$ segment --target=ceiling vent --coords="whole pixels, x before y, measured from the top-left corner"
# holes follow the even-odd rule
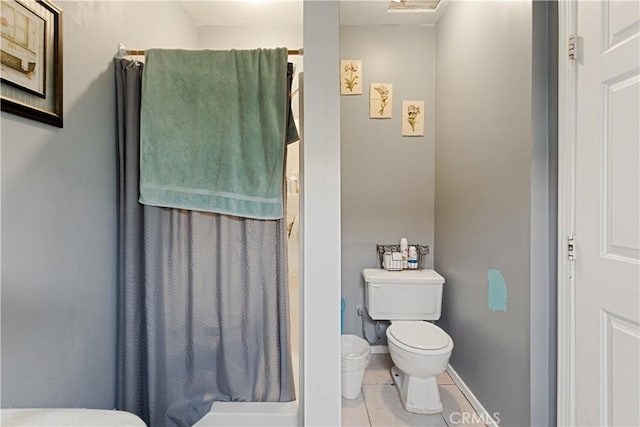
[[[413,11],[417,12],[428,11],[435,11],[439,4],[440,4],[440,0],[392,0],[389,6],[388,11]]]

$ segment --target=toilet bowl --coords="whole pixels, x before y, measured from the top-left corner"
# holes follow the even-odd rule
[[[430,414],[442,412],[442,406],[437,383],[437,375],[445,371],[453,349],[453,341],[442,329],[428,322],[422,321],[393,321],[386,333],[390,355],[395,366],[390,370],[403,405],[407,411],[422,414]]]
[[[446,370],[453,348],[453,341],[446,332],[428,321],[440,319],[444,278],[433,270],[407,271],[387,271],[380,269],[363,269],[365,285],[367,311],[373,320],[390,320],[391,324],[387,329],[386,333],[390,355],[395,366],[391,370],[394,381],[405,409],[410,412],[425,414],[442,413],[442,406],[436,376]]]

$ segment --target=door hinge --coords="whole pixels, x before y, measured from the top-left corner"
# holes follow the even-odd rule
[[[567,243],[567,252],[568,260],[571,261],[575,261],[575,239],[573,234],[569,235],[568,234]]]
[[[576,39],[574,35],[570,34],[568,38],[568,56],[571,61],[576,60]]]

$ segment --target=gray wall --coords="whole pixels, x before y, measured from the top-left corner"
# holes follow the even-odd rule
[[[502,426],[527,426],[530,418],[529,358],[531,222],[532,110],[532,5],[528,2],[452,2],[437,27],[436,140],[436,222],[435,237],[438,250],[434,268],[446,278],[441,323],[456,343],[450,363],[490,413],[499,412]],[[500,269],[507,283],[508,295],[507,311],[492,312],[488,305],[488,269]]]
[[[260,25],[250,26],[234,25],[224,26],[198,26],[198,43],[200,48],[225,49],[231,48],[242,49],[253,49],[259,47],[267,48],[274,47],[286,47],[290,49],[297,49],[302,47],[303,29],[301,25],[259,26]],[[300,59],[300,56],[292,56],[290,60]]]
[[[115,95],[112,59],[120,42],[131,48],[168,47],[196,47],[197,29],[178,2],[56,2],[63,11],[64,69],[64,129],[59,129],[5,113],[1,115],[2,205],[2,304],[1,311],[2,407],[43,407],[54,406],[112,408],[115,401],[117,197],[115,146]]]
[[[361,320],[356,314],[356,305],[364,305],[364,286],[361,274],[363,268],[378,266],[374,248],[377,243],[398,244],[401,237],[407,237],[410,243],[429,244],[433,254],[434,206],[434,121],[435,27],[367,26],[340,26],[340,55],[342,59],[363,60],[363,95],[341,97],[341,145],[342,294],[346,299],[344,332],[361,335]],[[401,110],[402,100],[424,100],[426,108],[425,137],[401,137]],[[393,119],[369,119],[369,86],[371,82],[393,83]],[[368,323],[368,333],[370,340],[375,336],[372,325]],[[433,256],[429,255],[426,266],[433,267]]]
[[[549,103],[554,98],[549,92],[549,72],[553,67],[547,60],[549,41],[546,4],[526,2],[452,2],[437,27],[436,142],[436,219],[435,238],[438,251],[434,266],[446,279],[441,323],[456,343],[450,363],[490,413],[497,412],[503,426],[553,425],[553,403],[549,395],[555,388],[554,371],[555,346],[551,339],[554,319],[552,274],[555,262],[554,203],[554,147],[550,145]],[[508,288],[507,311],[492,312],[488,304],[488,273],[489,269],[500,269]]]

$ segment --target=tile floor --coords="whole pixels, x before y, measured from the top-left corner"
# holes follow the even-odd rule
[[[392,362],[388,354],[372,354],[369,364],[364,376],[362,392],[355,400],[342,399],[342,426],[357,427],[367,426],[372,427],[394,427],[409,426],[432,427],[479,427],[485,424],[463,424],[461,414],[471,414],[475,412],[472,406],[446,372],[438,376],[438,380],[443,407],[443,413],[431,415],[422,415],[407,412],[403,407],[390,373]],[[466,419],[473,419],[470,415]]]

